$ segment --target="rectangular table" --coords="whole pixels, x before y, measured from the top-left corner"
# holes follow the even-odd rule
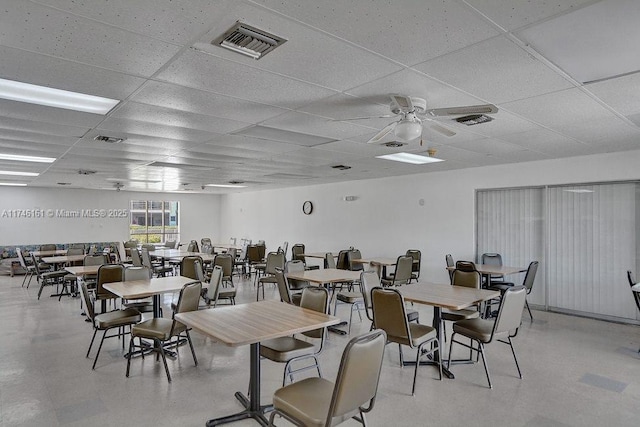
[[[64,267],[64,270],[76,276],[83,276],[88,275],[97,274],[100,267],[100,265],[90,265],[86,266],[72,266]]]
[[[250,344],[250,388],[248,397],[239,391],[234,394],[246,409],[236,414],[209,420],[206,426],[214,426],[251,418],[264,426],[268,425],[268,421],[264,414],[270,407],[266,405],[262,406],[260,400],[260,342],[269,339],[286,336],[336,324],[340,320],[332,316],[273,300],[268,300],[244,304],[176,314],[176,319],[188,326],[228,346],[233,347]]]
[[[57,249],[59,250],[47,251],[31,251],[31,254],[37,257],[49,256],[64,255],[67,253],[67,249]]]
[[[441,316],[442,308],[453,310],[460,310],[500,296],[500,292],[488,290],[470,288],[459,286],[454,286],[447,284],[421,283],[418,285],[403,286],[398,288],[405,301],[434,306],[434,312],[432,325],[436,331],[440,345],[443,345],[444,341],[443,332],[441,326]],[[434,363],[441,363],[440,349],[434,353]],[[454,378],[454,375],[446,368],[442,366],[443,373],[449,378]],[[430,364],[428,361],[424,364]]]
[[[71,262],[83,261],[86,255],[82,254],[83,255],[64,255],[45,257],[42,258],[42,261],[48,264],[61,264]]]
[[[197,252],[192,252],[184,251],[176,249],[159,249],[154,251],[150,251],[149,254],[150,256],[158,258],[168,258],[181,259],[187,256],[200,256],[204,262],[211,262],[215,259],[215,255]]]

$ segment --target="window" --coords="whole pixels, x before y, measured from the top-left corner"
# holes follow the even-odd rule
[[[158,243],[179,240],[179,202],[175,201],[136,201],[130,202],[130,238],[135,239],[143,243]]]

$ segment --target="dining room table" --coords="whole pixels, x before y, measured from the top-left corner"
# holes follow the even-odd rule
[[[76,262],[83,261],[86,255],[84,254],[77,255],[65,255],[47,256],[41,258],[42,262],[49,264],[59,265],[60,264],[64,264],[72,262]]]
[[[250,418],[264,426],[269,425],[265,413],[272,410],[272,405],[261,405],[260,354],[260,341],[287,336],[333,325],[340,321],[337,317],[274,300],[264,300],[257,302],[175,314],[175,318],[187,326],[227,346],[234,347],[250,345],[249,396],[239,391],[235,392],[235,396],[243,406],[243,410],[237,413],[208,420],[206,426],[215,426]]]
[[[460,310],[500,296],[500,292],[491,290],[470,288],[459,286],[455,286],[448,284],[441,284],[420,282],[420,284],[408,285],[397,287],[406,302],[429,305],[433,307],[434,312],[432,321],[432,325],[436,332],[440,346],[444,345],[444,334],[441,317],[443,309],[456,310]],[[415,363],[430,365],[435,365],[442,364],[442,348],[439,348],[433,355],[433,359],[424,361],[405,361],[405,365],[415,365]],[[453,379],[454,375],[447,366],[442,365],[442,372],[447,377]]]
[[[36,257],[56,256],[59,255],[66,255],[67,251],[67,249],[56,249],[58,250],[53,250],[41,251],[39,250],[29,252]]]
[[[522,273],[527,271],[528,267],[523,267],[505,266],[486,264],[475,264],[476,269],[483,277],[483,283],[490,283],[491,276],[505,276],[513,274]],[[452,271],[456,269],[455,265],[454,267],[447,267],[447,271]]]

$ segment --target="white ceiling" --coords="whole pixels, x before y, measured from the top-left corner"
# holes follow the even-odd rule
[[[62,182],[78,188],[113,188],[118,181],[128,190],[182,190],[213,193],[255,190],[456,169],[508,163],[640,149],[640,75],[636,73],[640,2],[633,0],[560,0],[553,2],[522,0],[420,0],[388,1],[198,0],[0,0],[0,78],[9,79],[122,100],[107,116],[103,116],[0,99],[0,152],[56,157],[54,164],[0,161],[0,170],[40,172],[39,177],[0,177],[0,181],[28,182],[30,186],[56,186]],[[422,146],[416,141],[399,149],[365,143],[393,117],[340,122],[336,119],[389,114],[388,96],[391,92],[426,98],[429,108],[488,103],[499,106],[493,122],[469,127],[442,118],[440,122],[458,133],[447,138],[425,126]],[[288,40],[284,44],[258,61],[209,44],[238,20]],[[445,162],[426,165],[408,165],[374,158],[378,155],[401,151],[423,153],[432,147]],[[608,40],[632,40],[613,49],[572,39],[565,22],[578,34],[590,34],[583,27],[598,23]],[[598,66],[597,82],[584,84],[583,70],[606,52],[610,68]],[[224,184],[235,180],[247,182],[246,190],[202,188],[205,184]],[[123,144],[98,143],[92,139],[99,134],[127,138]],[[177,167],[148,166],[151,162],[172,163]],[[330,168],[338,164],[352,166],[347,171]],[[96,171],[91,175],[78,175],[79,169]],[[622,76],[606,75],[611,69]]]

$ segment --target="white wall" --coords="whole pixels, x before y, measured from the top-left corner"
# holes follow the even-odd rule
[[[475,190],[483,188],[496,188],[637,179],[640,178],[640,151],[626,152],[442,172],[268,191],[222,195],[221,218],[222,238],[245,237],[266,240],[268,250],[274,250],[286,240],[290,243],[305,243],[307,251],[337,251],[352,245],[359,248],[365,256],[396,256],[411,248],[422,250],[422,278],[427,281],[442,282],[447,280],[444,264],[444,255],[450,253],[457,259],[473,259],[475,249]],[[312,200],[315,210],[310,216],[303,215],[301,208],[304,200]],[[356,195],[358,200],[351,202],[342,200],[345,195]],[[419,205],[419,199],[425,199],[424,207]]]
[[[123,241],[129,239],[128,228],[129,218],[67,218],[57,217],[49,218],[46,212],[50,209],[54,212],[58,209],[70,210],[91,209],[103,209],[107,211],[114,209],[129,209],[129,200],[157,200],[159,197],[180,202],[180,225],[181,241],[206,237],[216,238],[220,236],[219,227],[220,195],[186,194],[175,193],[165,194],[120,191],[16,187],[0,187],[0,245],[4,246],[49,243],[61,243],[103,241]],[[9,211],[19,209],[25,210],[38,209],[45,210],[45,218],[11,218]]]

